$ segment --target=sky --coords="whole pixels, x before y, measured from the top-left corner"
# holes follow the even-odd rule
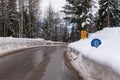
[[[41,7],[42,11],[46,10],[46,9],[49,5],[51,3],[53,8],[54,8],[55,11],[59,11],[63,9],[61,8],[65,5],[66,1],[64,0],[42,0],[41,5]]]

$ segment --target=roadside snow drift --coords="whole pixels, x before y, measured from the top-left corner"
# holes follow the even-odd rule
[[[120,74],[120,28],[105,28],[104,30],[100,31],[97,32],[89,35],[88,39],[80,40],[73,43],[71,43],[67,46],[70,48],[74,49],[74,50],[79,52],[80,53],[79,57],[82,53],[82,55],[100,64],[102,64],[108,66],[118,73]],[[91,41],[96,38],[97,38],[101,40],[102,42],[102,44],[97,48],[91,46]]]
[[[30,47],[31,46],[43,45],[48,43],[52,43],[52,42],[44,40],[45,39],[39,39],[41,38],[35,39],[23,38],[19,38],[5,37],[6,38],[0,37],[0,54],[6,52],[17,49],[22,48]]]

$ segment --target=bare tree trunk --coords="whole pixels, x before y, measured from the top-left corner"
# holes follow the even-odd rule
[[[4,35],[5,37],[9,35],[7,35],[8,31],[9,24],[8,19],[8,12],[7,14],[8,10],[8,7],[7,9],[8,4],[8,0],[5,0],[5,6],[4,19]]]
[[[31,38],[35,36],[33,35],[34,31],[33,31],[35,28],[36,24],[36,20],[38,17],[38,13],[40,0],[29,0],[29,22],[30,34],[30,38]]]
[[[4,19],[4,0],[1,0],[1,26],[3,29],[3,33],[2,33],[5,38],[5,32]]]
[[[30,36],[31,39],[32,35],[32,28],[31,17],[32,13],[31,15],[32,7],[32,0],[29,0],[29,24]]]
[[[24,1],[23,0],[19,0],[19,6],[20,14],[20,18],[19,22],[20,20],[19,25],[19,37],[23,37],[23,32],[24,23],[24,19],[23,15],[24,17],[23,11],[24,13]]]

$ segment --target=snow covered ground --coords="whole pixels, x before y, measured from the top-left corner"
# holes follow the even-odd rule
[[[52,41],[47,41],[43,39],[40,38],[36,39],[22,38],[18,38],[8,37],[2,38],[4,37],[0,37],[0,54],[13,50],[21,48],[24,48],[32,46],[43,45],[53,43]]]
[[[81,62],[80,64],[81,58],[81,56],[83,56],[99,64],[101,64],[109,67],[113,69],[116,73],[120,75],[120,29],[119,27],[117,28],[105,28],[104,30],[96,32],[97,33],[89,34],[89,37],[86,39],[77,41],[73,43],[71,43],[67,46],[71,49],[76,51],[77,52],[79,53],[76,55],[80,55],[78,56],[75,55],[77,54],[72,54],[73,57],[78,59],[76,61],[80,66]],[[97,48],[91,46],[91,41],[96,38],[97,38],[101,40],[102,42],[102,44]],[[115,80],[117,79],[112,79]],[[107,80],[109,80],[108,78]]]

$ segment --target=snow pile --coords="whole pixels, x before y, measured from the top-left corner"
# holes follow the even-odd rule
[[[51,43],[51,41],[47,41],[43,39],[37,38],[39,39],[33,39],[23,38],[19,38],[5,37],[7,38],[0,37],[0,53],[2,53],[12,50],[20,48],[22,48],[30,46],[34,46],[37,45],[35,46],[39,45],[43,45],[49,43]]]
[[[68,46],[68,47],[73,49],[77,51],[84,56],[87,57],[92,60],[98,63],[103,64],[110,67],[115,71],[120,74],[120,28],[105,28],[104,30],[96,32],[97,33],[90,34],[88,39],[80,40],[73,43],[70,43]],[[102,43],[98,48],[92,47],[91,46],[91,41],[95,38],[97,38],[101,40],[102,42]]]

